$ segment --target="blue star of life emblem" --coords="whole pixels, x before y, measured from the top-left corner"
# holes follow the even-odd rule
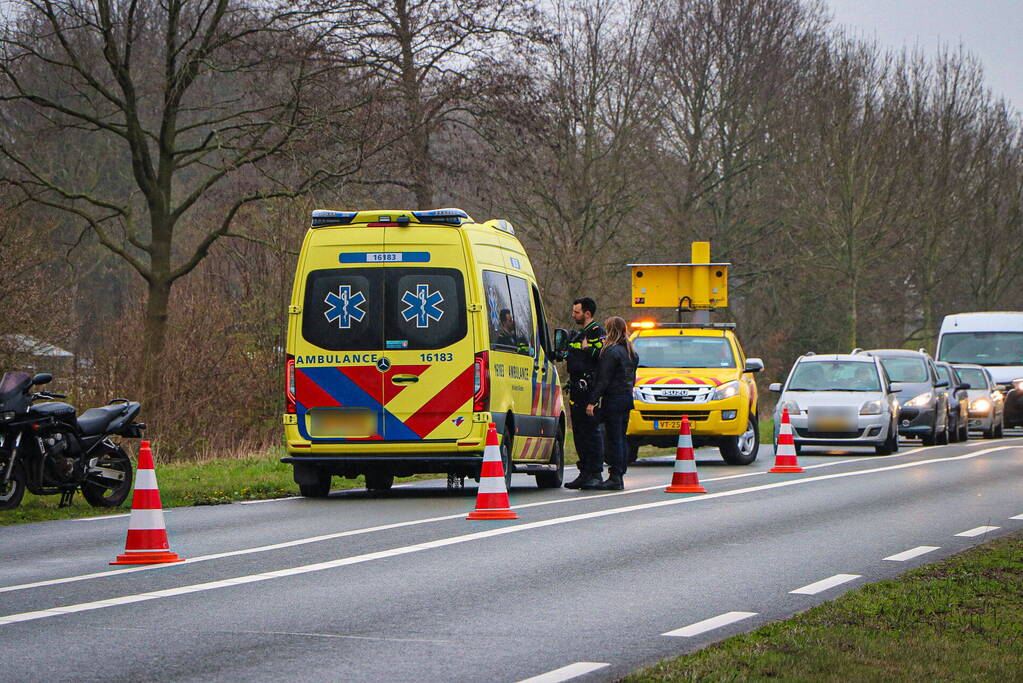
[[[367,313],[361,307],[367,300],[360,290],[353,294],[349,285],[340,285],[337,294],[329,292],[324,300],[328,307],[324,314],[329,323],[337,321],[339,329],[347,329],[351,327],[352,321],[361,322]]]
[[[430,320],[439,321],[443,315],[443,311],[439,306],[445,299],[439,291],[430,292],[427,284],[417,284],[415,293],[406,290],[401,300],[407,306],[402,312],[405,321],[409,322],[415,319],[417,328],[425,328],[429,326]]]

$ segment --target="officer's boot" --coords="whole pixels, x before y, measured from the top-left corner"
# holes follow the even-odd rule
[[[609,475],[608,479],[601,484],[600,488],[603,490],[624,490],[623,475],[612,471]]]
[[[564,484],[565,488],[572,489],[579,489],[583,483],[587,482],[594,477],[592,474],[580,470],[579,475],[573,480]]]
[[[589,478],[581,483],[579,488],[585,490],[602,490],[604,483],[599,473],[597,474],[588,474]]]

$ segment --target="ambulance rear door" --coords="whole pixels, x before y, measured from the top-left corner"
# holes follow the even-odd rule
[[[414,224],[385,228],[385,251],[389,260],[385,263],[384,334],[382,355],[389,367],[383,375],[383,402],[387,413],[395,417],[384,424],[384,438],[389,441],[453,441],[468,437],[471,431],[474,387],[474,343],[467,305],[466,261],[461,232],[455,227]]]

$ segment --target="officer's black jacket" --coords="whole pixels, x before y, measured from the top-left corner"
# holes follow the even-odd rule
[[[601,350],[606,333],[602,326],[595,321],[591,321],[587,326],[575,332],[569,340],[567,358],[567,367],[570,378],[574,380],[589,378],[596,372]],[[582,338],[587,339],[587,348],[582,348]]]
[[[639,360],[638,355],[630,355],[625,344],[621,343],[606,347],[600,357],[596,381],[591,394],[590,403],[595,403],[604,397],[614,395],[632,395],[633,388],[636,376],[636,368]]]

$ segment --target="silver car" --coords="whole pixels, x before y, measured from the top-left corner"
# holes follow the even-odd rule
[[[870,356],[846,354],[815,355],[807,354],[797,360],[784,384],[771,384],[769,390],[781,393],[775,411],[775,443],[781,422],[783,408],[788,410],[797,452],[806,445],[835,447],[873,446],[878,454],[887,455],[898,451],[898,421],[899,405],[895,395],[901,387],[890,382],[879,360]]]
[[[981,365],[969,364],[955,364],[954,366],[963,382],[968,383],[968,430],[973,431],[981,431],[984,438],[1001,438],[1003,434],[1004,414],[1004,396],[995,383],[989,370]]]

